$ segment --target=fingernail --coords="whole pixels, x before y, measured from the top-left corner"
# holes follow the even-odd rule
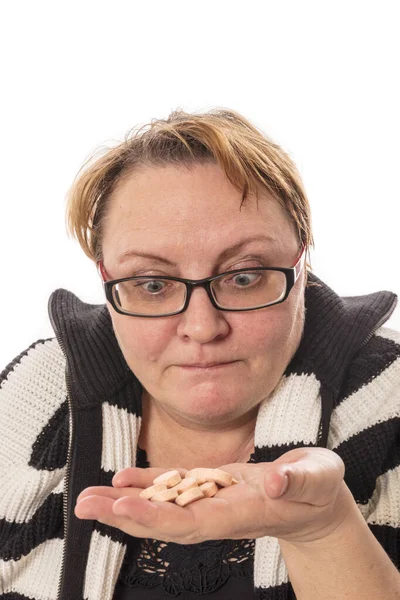
[[[95,519],[96,517],[90,507],[88,507],[84,505],[79,505],[79,511],[82,514],[78,515],[76,513],[76,509],[78,506],[78,504],[77,504],[74,512],[76,517],[80,519],[87,519],[92,520],[90,519]]]
[[[279,494],[279,498],[281,496],[287,491],[289,483],[289,478],[287,474],[284,475],[283,485],[281,490]]]

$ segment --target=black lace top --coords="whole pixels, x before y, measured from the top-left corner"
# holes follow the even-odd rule
[[[206,596],[211,599],[220,600],[250,600],[256,597],[253,584],[254,540],[215,540],[189,545],[161,542],[157,540],[136,538],[127,535],[128,546],[114,595],[113,600],[165,600],[177,597],[181,600],[197,600],[198,596]],[[138,448],[137,466],[144,468],[149,467],[145,451]],[[254,462],[253,454],[248,462]]]

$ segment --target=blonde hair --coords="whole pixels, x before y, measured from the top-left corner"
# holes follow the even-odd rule
[[[268,191],[283,207],[296,229],[300,244],[304,244],[307,254],[314,243],[311,227],[311,216],[309,203],[299,174],[292,160],[281,148],[237,112],[226,109],[215,109],[205,113],[187,113],[180,109],[171,113],[167,119],[153,120],[145,126],[131,130],[122,142],[113,148],[107,148],[101,157],[93,156],[86,161],[77,175],[67,195],[66,223],[68,233],[76,238],[86,255],[96,262],[103,259],[102,246],[103,225],[107,214],[108,202],[118,183],[136,169],[145,166],[186,165],[215,162],[222,168],[230,182],[242,195],[242,204],[250,193],[257,197],[260,186]]]

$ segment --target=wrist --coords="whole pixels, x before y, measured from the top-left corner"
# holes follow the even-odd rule
[[[323,598],[327,600],[336,600],[340,598],[360,598],[367,600],[376,600],[376,598],[394,599],[400,598],[400,575],[396,567],[374,536],[353,498],[343,519],[336,522],[336,526],[331,528],[328,534],[311,540],[291,542],[278,539],[297,600],[308,600],[312,598]]]
[[[294,539],[289,540],[278,538],[280,544],[286,546],[291,546],[303,552],[312,554],[321,552],[326,547],[331,548],[337,544],[342,545],[345,540],[348,539],[349,534],[354,532],[355,524],[367,526],[349,489],[343,481],[334,503],[331,508],[327,513],[328,519],[325,520],[315,528],[310,529]]]

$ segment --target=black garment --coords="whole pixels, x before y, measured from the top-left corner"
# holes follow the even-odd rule
[[[257,597],[254,591],[253,581],[249,578],[239,578],[231,576],[223,586],[215,591],[205,594],[200,592],[183,592],[178,595],[179,600],[198,600],[199,596],[205,596],[211,600],[251,600]],[[113,597],[118,600],[168,600],[176,597],[170,594],[161,587],[152,588],[144,587],[129,588],[118,583],[115,590],[116,595]]]
[[[57,339],[38,340],[11,362],[0,374],[0,600],[56,598],[55,589],[59,584],[58,600],[112,600],[127,548],[124,532],[95,520],[79,519],[74,515],[77,496],[89,486],[111,486],[114,474],[122,469],[136,465],[136,449],[140,436],[143,387],[125,361],[115,337],[108,307],[85,304],[67,290],[56,290],[49,300],[49,314]],[[345,481],[370,530],[396,567],[400,568],[399,470],[400,462],[400,415],[398,391],[400,387],[400,334],[383,326],[395,309],[396,297],[388,291],[343,299],[309,272],[309,286],[305,291],[306,317],[303,338],[273,395],[261,403],[255,430],[255,463],[275,461],[289,451],[301,447],[325,447],[338,454],[345,464]],[[255,539],[254,569],[257,600],[296,600],[276,537]],[[220,589],[227,593],[229,582],[237,580],[233,577]],[[361,600],[355,590],[350,600]],[[325,595],[321,592],[312,600],[322,600]],[[349,571],[346,575],[350,589],[352,575]],[[142,592],[149,598],[151,587]],[[135,600],[141,591],[136,588]]]
[[[197,544],[187,545],[161,542],[157,540],[143,539],[126,536],[127,550],[114,595],[113,600],[165,600],[177,597],[181,600],[197,600],[200,595],[214,600],[239,600],[256,598],[253,579],[254,561],[254,540],[226,540],[208,541]],[[138,447],[137,458],[137,466],[144,468],[150,467],[145,451]],[[255,462],[253,454],[247,462]]]

